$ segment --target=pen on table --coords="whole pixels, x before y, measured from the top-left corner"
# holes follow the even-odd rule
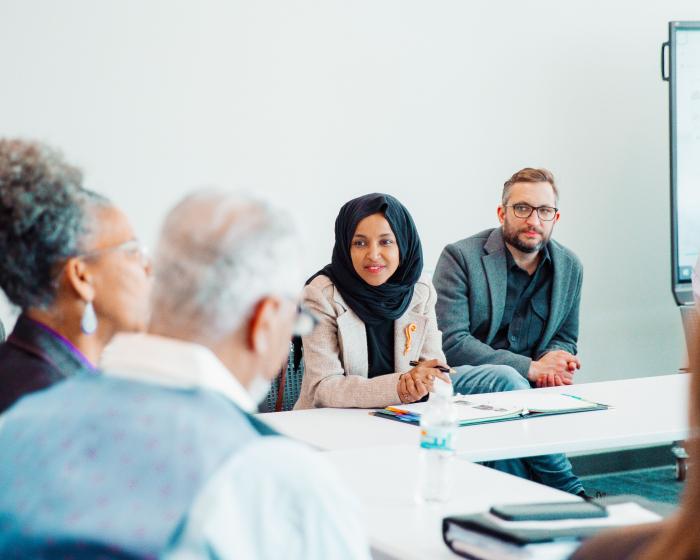
[[[593,401],[591,401],[582,397],[570,394],[562,393],[561,393],[563,397],[564,396],[570,397],[574,399],[589,403],[608,408],[613,408],[613,407],[604,403],[597,402]]]
[[[453,368],[449,368],[442,366],[438,365],[433,367],[441,372],[453,374],[457,371]],[[409,362],[409,365],[413,367],[417,366],[421,363],[419,362],[414,360]]]

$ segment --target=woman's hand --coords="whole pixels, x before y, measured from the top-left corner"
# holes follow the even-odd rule
[[[451,384],[450,376],[436,368],[443,365],[436,359],[425,361],[420,363],[412,369],[400,376],[397,386],[397,391],[402,403],[410,403],[418,401],[428,394],[432,390],[434,378],[438,377]]]

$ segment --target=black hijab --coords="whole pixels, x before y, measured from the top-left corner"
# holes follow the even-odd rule
[[[367,324],[374,325],[390,320],[394,321],[403,315],[409,305],[413,295],[414,287],[422,272],[423,260],[421,243],[413,219],[405,207],[393,196],[380,193],[373,193],[356,198],[343,205],[335,221],[335,242],[331,262],[309,279],[307,284],[315,277],[322,274],[330,278],[352,310]],[[355,271],[350,254],[351,242],[358,224],[363,218],[376,213],[382,213],[387,220],[396,238],[399,250],[400,263],[396,271],[384,284],[375,287],[366,283]]]

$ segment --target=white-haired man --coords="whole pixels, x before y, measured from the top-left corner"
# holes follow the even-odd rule
[[[148,334],[126,336],[114,342],[102,365],[111,375],[81,375],[21,401],[6,416],[0,432],[0,557],[10,557],[17,549],[36,559],[61,555],[126,557],[211,558],[368,558],[368,548],[355,502],[320,455],[279,435],[251,415],[284,360],[291,334],[299,323],[297,296],[301,280],[298,241],[288,217],[260,203],[225,191],[202,191],[185,198],[167,216],[156,255],[152,319]]]

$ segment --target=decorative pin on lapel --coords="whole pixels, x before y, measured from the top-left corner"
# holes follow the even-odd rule
[[[405,335],[406,339],[405,344],[404,355],[408,354],[411,348],[412,338],[413,333],[417,330],[417,325],[414,323],[410,323],[404,330]]]

